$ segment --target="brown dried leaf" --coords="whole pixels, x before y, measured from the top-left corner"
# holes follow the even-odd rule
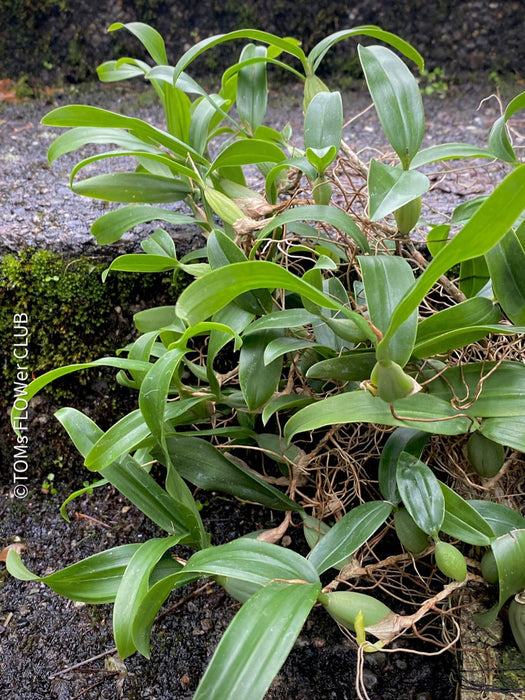
[[[28,548],[21,542],[16,542],[9,545],[3,549],[0,553],[0,562],[6,562],[7,556],[9,550],[13,550],[19,554]]]

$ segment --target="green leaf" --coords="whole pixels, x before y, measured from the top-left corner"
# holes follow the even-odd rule
[[[363,252],[371,252],[366,238],[350,216],[341,210],[335,207],[326,205],[305,205],[290,209],[272,218],[269,222],[260,232],[257,236],[258,241],[267,238],[269,234],[277,228],[286,224],[302,221],[317,221],[331,225],[345,233],[354,240]]]
[[[365,47],[359,46],[358,51],[367,84],[383,129],[390,143],[400,159],[402,166],[406,170],[419,149],[423,138],[425,126],[422,99],[417,81],[402,60],[389,49],[379,46]]]
[[[156,207],[136,205],[130,205],[109,212],[98,218],[91,226],[91,232],[97,239],[99,245],[113,243],[119,240],[125,232],[144,222],[157,220],[164,221],[177,225],[187,225],[192,223],[203,224],[195,220],[194,217]]]
[[[264,407],[262,413],[262,419],[263,425],[267,424],[272,415],[279,411],[285,411],[295,408],[299,408],[312,402],[312,397],[298,394],[288,394],[277,396],[269,401]]]
[[[418,152],[414,157],[410,164],[410,169],[415,169],[434,162],[456,159],[467,158],[494,158],[494,153],[489,150],[473,145],[461,143],[447,143],[429,147]]]
[[[239,356],[239,382],[248,407],[252,411],[256,410],[269,400],[278,387],[284,359],[280,356],[267,364],[265,360],[265,351],[269,342],[281,335],[281,331],[267,330],[246,336]]]
[[[441,530],[452,537],[476,546],[489,546],[495,535],[489,523],[478,512],[472,505],[443,483],[439,482],[444,497],[445,505],[445,516],[441,528]]]
[[[18,554],[12,550],[8,552],[6,567],[10,574],[19,579],[27,581],[40,581],[44,583],[57,593],[66,596],[72,600],[76,600],[96,604],[110,603],[114,601],[124,572],[132,557],[142,545],[138,543],[119,546],[91,556],[76,563],[47,576],[39,577],[28,570],[22,562]]]
[[[397,486],[402,500],[409,513],[420,529],[428,535],[436,536],[442,527],[445,516],[445,500],[439,482],[429,467],[411,454],[403,452],[399,455],[397,469]]]
[[[319,323],[319,317],[309,312],[302,308],[293,308],[273,312],[265,315],[249,324],[245,329],[243,334],[244,336],[264,330],[275,329],[280,329],[299,328],[310,324]]]
[[[272,142],[256,139],[248,139],[250,140],[235,141],[228,146],[218,155],[209,168],[209,172],[232,166],[239,166],[256,163],[278,163],[285,160],[286,156],[280,148]]]
[[[429,437],[428,433],[410,428],[397,428],[394,432],[390,434],[383,448],[379,462],[378,475],[378,482],[381,495],[388,501],[394,504],[398,504],[401,499],[397,486],[397,468],[400,455],[404,452],[409,454],[418,459],[420,458]]]
[[[142,371],[147,370],[151,367],[150,363],[124,358],[118,358],[108,357],[106,358],[101,358],[92,362],[75,364],[61,367],[50,371],[40,376],[28,385],[24,398],[28,401],[42,389],[53,381],[69,374],[80,370],[103,366],[113,367],[131,371]],[[17,409],[13,406],[11,414],[11,418],[13,429],[17,432],[16,422],[22,413],[22,409]]]
[[[184,567],[184,573],[196,573],[214,576],[223,576],[241,581],[245,581],[264,586],[277,579],[294,581],[298,579],[315,584],[319,582],[319,577],[313,563],[303,557],[295,551],[252,538],[239,538],[228,543],[214,547],[209,547],[193,554]]]
[[[428,191],[430,183],[426,175],[414,170],[403,170],[401,166],[391,166],[372,159],[370,165],[368,176],[369,204],[369,216],[372,221],[380,220],[417,197]]]
[[[113,611],[113,634],[120,658],[125,659],[138,649],[133,641],[132,627],[134,618],[143,599],[149,588],[150,575],[159,560],[167,550],[178,543],[182,537],[154,538],[149,540],[138,547],[125,570],[116,595]]]
[[[520,362],[504,361],[498,364],[494,362],[486,362],[470,363],[448,368],[427,386],[433,396],[450,401],[453,397],[457,406],[464,406],[463,411],[473,416],[493,418],[513,416],[519,418],[525,415],[525,366]],[[481,431],[484,435],[487,421],[483,421]],[[505,432],[511,433],[512,428]],[[500,439],[495,440],[501,444]]]
[[[230,265],[212,271],[194,282],[180,294],[176,307],[178,317],[186,319],[189,324],[194,324],[209,317],[225,306],[242,293],[256,289],[287,289],[298,293],[323,307],[339,310],[364,328],[369,336],[375,337],[365,321],[359,314],[349,311],[339,302],[332,299],[279,265],[265,261],[249,261]]]
[[[308,56],[308,62],[312,67],[314,72],[317,71],[318,66],[329,49],[341,40],[359,35],[369,36],[389,44],[417,64],[420,69],[424,69],[424,62],[422,56],[407,42],[400,38],[396,35],[385,31],[374,25],[363,25],[351,29],[347,29],[336,32],[322,39],[311,51]]]
[[[490,277],[486,261],[484,256],[479,256],[462,262],[460,268],[459,288],[467,298],[471,298],[478,294],[488,282]]]
[[[491,331],[500,318],[500,313],[495,305],[487,298],[475,297],[435,313],[421,321],[417,327],[417,335],[414,350],[414,355],[419,358],[445,353],[452,349],[463,347],[484,337]]]
[[[395,308],[404,298],[408,291],[414,283],[414,277],[411,267],[405,259],[397,256],[377,255],[373,256],[358,256],[370,319],[374,326],[382,332],[386,331]],[[399,328],[391,338],[388,348],[390,359],[403,367],[408,361],[411,356],[416,336],[417,322],[417,309],[410,316]]]
[[[168,62],[164,41],[160,33],[150,26],[144,23],[138,22],[122,23],[116,22],[109,27],[108,31],[112,32],[123,28],[127,30],[139,39],[150,55],[153,60],[158,64],[167,64]]]
[[[179,180],[143,173],[111,173],[91,177],[72,184],[71,188],[74,193],[113,202],[128,203],[142,202],[149,203],[181,201],[192,189],[185,183]]]
[[[525,250],[517,234],[511,230],[495,245],[486,253],[485,258],[490,276],[494,293],[496,298],[511,321],[516,324],[525,325],[525,282],[523,272],[525,268]]]
[[[492,549],[496,561],[500,582],[498,603],[484,613],[478,613],[474,615],[475,622],[483,627],[489,626],[493,623],[502,607],[510,596],[525,589],[525,568],[522,564],[525,560],[525,529],[512,531],[495,539],[492,543]]]
[[[493,441],[521,452],[525,452],[525,411],[525,407],[521,409],[522,415],[488,418],[484,419],[481,425],[480,432],[486,437],[493,440]],[[501,407],[501,413],[505,412],[505,407],[506,401],[504,397],[496,404]]]
[[[269,366],[271,363],[287,354],[294,354],[304,349],[313,347],[317,345],[313,341],[306,339],[294,338],[285,336],[283,337],[278,337],[269,341],[264,349],[263,358],[265,366]]]
[[[482,204],[462,230],[434,257],[423,274],[418,279],[411,290],[395,310],[389,327],[378,347],[378,352],[389,343],[390,338],[397,329],[411,314],[442,274],[458,263],[484,254],[504,236],[521,213],[525,207],[525,165],[521,165],[509,174],[487,199]]]
[[[520,513],[505,505],[490,501],[470,500],[468,502],[483,518],[490,526],[496,537],[499,537],[508,533],[512,530],[521,529],[525,529],[525,519]]]
[[[123,129],[91,127],[78,127],[69,130],[61,134],[53,141],[48,150],[47,156],[50,164],[63,155],[78,149],[87,144],[114,144],[127,151],[141,151],[155,153],[161,153],[156,147],[134,136]]]
[[[150,69],[148,64],[141,66],[139,61],[134,61],[130,63],[126,62],[122,60],[113,60],[107,61],[99,65],[96,69],[98,77],[101,82],[115,82],[140,76],[143,76]]]
[[[354,508],[341,518],[319,542],[310,553],[309,560],[320,574],[345,560],[364,544],[386,520],[390,514],[392,509],[391,504],[381,501],[363,503]]]
[[[267,483],[253,472],[245,469],[236,462],[229,459],[206,440],[182,435],[167,437],[167,446],[173,467],[181,476],[200,488],[210,491],[218,491],[230,494],[242,500],[259,503],[267,507],[279,510],[298,510],[299,506],[278,489]]]
[[[339,92],[318,92],[310,102],[305,116],[304,133],[305,149],[324,149],[332,147],[335,149],[334,157],[339,150],[342,138],[343,120],[343,109],[341,96]]]
[[[185,160],[189,154],[194,162],[208,166],[208,161],[196,151],[192,149],[185,143],[173,136],[139,119],[87,105],[68,105],[53,110],[44,116],[41,123],[48,126],[69,127],[90,127],[128,129],[132,135],[146,142],[146,145],[162,145]]]
[[[131,457],[124,457],[121,462],[114,462],[103,469],[102,475],[149,518],[167,532],[174,534],[192,533],[191,537],[185,538],[185,543],[203,543],[208,541],[199,516],[195,514],[192,508],[174,499]],[[55,415],[67,431],[81,455],[85,458],[93,446],[103,436],[103,431],[85,415],[73,408],[62,408]]]
[[[60,507],[60,511],[61,517],[69,523],[70,519],[67,512],[67,505],[71,502],[77,498],[82,496],[87,493],[89,494],[96,488],[100,487],[109,483],[107,479],[103,478],[105,479],[100,479],[90,484],[90,485],[77,490],[70,494],[63,502]]]
[[[177,259],[168,257],[165,255],[152,255],[140,254],[128,254],[119,256],[112,261],[110,265],[103,273],[103,282],[107,278],[107,274],[111,271],[141,272],[145,273],[150,272],[159,272],[171,270],[179,268],[180,264]]]
[[[286,658],[320,592],[320,584],[290,584],[275,582],[264,587],[244,604],[224,634],[194,696],[195,700],[223,700],[227,698],[249,698],[253,700],[261,700]]]
[[[421,393],[396,401],[396,419],[392,414],[389,404],[365,391],[359,390],[336,395],[314,403],[298,411],[285,425],[285,438],[289,441],[297,433],[334,425],[355,422],[364,422],[412,428],[443,435],[455,435],[467,432],[472,424],[472,420],[453,408],[450,403],[433,396]]]
[[[339,356],[322,360],[310,366],[306,373],[307,379],[315,379],[330,380],[339,382],[358,381],[362,381],[370,377],[371,372],[376,363],[375,351],[371,350],[357,349]]]
[[[242,121],[250,127],[252,134],[260,126],[266,113],[268,92],[267,88],[266,63],[260,62],[241,68],[238,75],[236,99],[237,110]],[[249,44],[243,48],[240,58],[240,62],[257,57],[265,58],[267,54],[266,47]]]

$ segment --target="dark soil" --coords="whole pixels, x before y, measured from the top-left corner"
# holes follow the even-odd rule
[[[0,697],[10,700],[92,700],[190,698],[221,636],[239,606],[214,584],[193,597],[198,584],[171,595],[153,631],[151,661],[136,655],[126,661],[122,678],[106,669],[104,653],[113,648],[110,606],[88,606],[71,603],[39,583],[19,581],[8,577],[0,563]],[[18,502],[10,493],[11,459],[9,445],[1,446],[0,550],[18,537],[27,548],[22,556],[28,567],[40,575],[62,567],[116,544],[142,541],[162,533],[108,486],[70,505],[71,525],[59,517],[59,504],[70,492],[80,487],[87,474],[80,461],[48,425],[54,407],[42,404],[32,422],[31,491],[27,498]],[[97,254],[89,235],[89,225],[106,207],[71,195],[67,187],[67,171],[73,159],[65,157],[50,171],[44,155],[54,131],[39,126],[40,118],[54,105],[30,102],[0,109],[1,204],[5,215],[0,225],[0,253],[15,251],[25,244],[50,247],[75,255],[82,251]],[[267,696],[271,700],[355,699],[355,652],[333,622],[320,609],[314,611]],[[455,697],[456,675],[454,658],[449,654],[433,657],[381,652],[367,656],[365,667],[366,686],[372,700],[447,700]],[[463,140],[484,145],[491,125],[498,113],[495,100],[475,112],[483,94],[467,89],[442,101],[435,97],[427,102],[428,143]],[[205,521],[215,543],[225,542],[250,531],[277,525],[280,515],[211,494],[200,494]],[[452,203],[487,189],[497,175],[489,169],[476,176],[457,172],[435,180],[433,209],[450,214]],[[94,92],[73,96],[73,101],[88,102],[158,121],[158,110],[148,103],[149,98],[113,88],[98,89]],[[385,142],[372,111],[347,128],[347,139],[357,151],[366,146],[384,149]],[[300,92],[291,90],[292,95],[272,94],[271,120],[278,129],[291,119],[300,131]],[[345,97],[352,115],[367,107],[369,99],[358,93]],[[49,472],[56,473],[57,495],[44,494],[41,485]],[[127,250],[136,247],[140,236],[129,236],[123,246]],[[54,97],[56,104],[72,100],[71,95]],[[180,239],[193,237],[193,231],[177,233]],[[85,665],[66,670],[87,660]]]

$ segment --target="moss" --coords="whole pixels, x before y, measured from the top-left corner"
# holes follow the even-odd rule
[[[105,355],[114,355],[116,349],[125,345],[135,336],[131,313],[142,308],[168,303],[176,297],[185,283],[182,277],[173,278],[167,275],[113,274],[108,276],[106,283],[101,282],[101,273],[108,265],[85,257],[69,261],[55,252],[26,250],[17,256],[9,255],[0,261],[0,336],[3,340],[0,355],[3,372],[2,402],[10,401],[16,370],[16,360],[13,355],[13,314],[27,313],[29,317],[29,365],[34,376],[59,366],[90,361]],[[64,399],[74,390],[62,380],[49,390]],[[74,386],[86,380],[84,374],[75,375]]]

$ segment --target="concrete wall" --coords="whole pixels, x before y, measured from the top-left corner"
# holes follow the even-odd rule
[[[330,32],[363,24],[376,24],[409,40],[424,54],[429,70],[437,66],[445,69],[450,79],[477,74],[481,79],[492,71],[519,76],[525,64],[525,4],[520,0],[437,0],[357,0],[346,2],[327,0],[295,2],[288,0],[202,0],[190,2],[186,0],[0,0],[0,78],[17,79],[24,75],[45,83],[60,80],[78,82],[95,77],[94,66],[117,55],[137,55],[137,44],[122,33],[108,34],[106,28],[114,21],[144,21],[152,24],[165,36],[172,61],[198,40],[217,33],[250,26],[300,39],[307,50]],[[331,53],[325,70],[355,70],[355,41],[347,40]],[[232,59],[216,51],[198,64],[201,72],[218,70],[224,67],[223,58]]]

